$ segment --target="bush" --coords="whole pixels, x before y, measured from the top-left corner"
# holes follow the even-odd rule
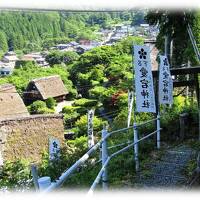
[[[54,180],[56,179],[73,164],[86,152],[87,148],[87,137],[82,137],[78,138],[75,138],[77,139],[71,141],[67,141],[67,145],[60,149],[60,155],[59,159],[49,160],[49,155],[47,152],[43,152],[42,159],[42,161],[39,167],[39,176],[49,176]]]
[[[29,163],[28,161],[21,159],[23,160],[18,160],[13,162],[7,161],[4,164],[1,170],[0,177],[1,175],[0,182],[0,188],[6,188],[19,190],[19,188],[24,189],[28,189],[33,186],[31,179],[32,179]]]
[[[28,105],[28,109],[31,114],[45,114],[54,113],[54,110],[47,108],[46,103],[42,101],[38,100],[34,102],[29,106]]]
[[[82,98],[82,99],[75,100],[74,104],[72,105],[77,106],[78,106],[89,107],[87,108],[91,107],[96,106],[98,102],[97,100],[94,100]]]
[[[46,102],[46,106],[50,109],[54,109],[54,108],[57,104],[55,99],[51,97],[50,97],[44,102]]]
[[[16,61],[15,67],[16,69],[23,68],[27,68],[27,66],[32,66],[36,65],[34,61],[27,61],[23,60],[20,60]]]
[[[87,115],[82,116],[78,121],[76,121],[75,125],[78,129],[78,136],[88,135],[87,134]],[[94,115],[93,124],[93,130],[97,132],[98,131],[102,130],[103,128],[103,126],[105,122],[101,119],[100,119],[95,116]]]
[[[71,113],[76,112],[80,115],[85,115],[86,114],[88,109],[86,107],[82,106],[66,106],[62,109],[62,113],[66,114],[70,114]]]
[[[67,128],[69,124],[71,122],[77,121],[75,120],[81,115],[75,111],[73,112],[68,114],[64,114],[64,123]]]
[[[72,112],[74,112],[75,108],[75,107],[70,106],[66,106],[62,108],[62,113],[68,114]]]

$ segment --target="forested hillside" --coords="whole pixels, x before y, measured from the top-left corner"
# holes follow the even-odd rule
[[[1,11],[0,16],[0,50],[4,52],[8,50],[8,49],[16,51],[17,50],[22,50],[25,52],[29,52],[34,50],[38,50],[60,42],[67,42],[71,40],[84,39],[98,39],[94,32],[101,28],[110,28],[113,23],[118,23],[122,21],[132,21],[133,25],[142,22],[144,13],[140,12],[119,12],[121,13],[113,12],[107,13],[102,12],[96,13],[91,12],[91,13],[84,12],[80,13],[62,12],[9,12]]]

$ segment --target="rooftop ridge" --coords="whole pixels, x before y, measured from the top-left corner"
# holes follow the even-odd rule
[[[15,86],[9,83],[4,84],[0,85],[0,93],[2,91],[9,90],[15,88]]]

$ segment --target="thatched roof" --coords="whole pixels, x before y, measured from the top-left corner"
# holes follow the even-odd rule
[[[4,120],[6,119],[18,117],[22,117],[29,116],[29,114],[25,106],[23,101],[20,96],[17,92],[15,87],[11,84],[3,84],[5,85],[0,85],[0,120]]]
[[[35,85],[37,89],[41,95],[43,99],[44,100],[45,100],[50,97],[57,97],[68,94],[69,93],[67,89],[65,88],[64,84],[59,75],[55,75],[55,76],[44,77],[32,80],[30,83]]]

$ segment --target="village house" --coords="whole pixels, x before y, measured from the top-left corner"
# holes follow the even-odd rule
[[[23,56],[20,60],[23,61],[33,61],[39,65],[39,66],[44,67],[49,67],[49,65],[46,61],[44,56],[39,52],[32,52],[34,53],[30,53]]]
[[[91,40],[84,39],[80,39],[79,42],[80,45],[84,45],[88,46],[91,45]]]
[[[15,67],[15,64],[18,59],[15,53],[11,51],[6,53],[5,53],[1,61],[0,62],[0,76],[5,76],[10,75],[13,71]]]
[[[87,51],[92,50],[90,49],[94,48],[94,46],[84,45],[79,45],[76,50],[76,51],[78,54],[82,54]]]
[[[66,44],[59,44],[51,48],[52,49],[56,49],[62,51],[76,51],[76,47],[80,44],[74,41],[73,41],[71,42],[70,42]]]
[[[59,75],[55,75],[55,76],[44,77],[36,79],[34,79],[31,81],[29,83],[24,94],[24,100],[26,104],[29,104],[37,100],[43,100],[43,101],[51,97],[54,98],[57,102],[61,102],[65,100],[66,99],[66,95],[69,93]]]
[[[69,42],[69,46],[70,44],[72,47],[76,47],[80,44],[74,41],[70,41],[72,42]]]
[[[5,54],[2,59],[2,62],[7,63],[15,63],[18,59],[16,53],[12,51],[10,51],[6,53]]]
[[[11,74],[13,70],[12,69],[11,67],[0,67],[0,76],[7,76]]]
[[[73,49],[70,44],[59,44],[55,46],[54,49],[56,49],[62,51],[72,51]]]
[[[9,63],[5,63],[1,61],[0,62],[0,76],[7,76],[11,74],[14,68],[12,66],[11,67]]]
[[[25,105],[22,99],[18,93],[17,92],[15,87],[11,84],[2,84],[4,85],[0,85],[0,120],[3,120],[12,118],[17,117],[24,117],[29,116],[29,114]]]

